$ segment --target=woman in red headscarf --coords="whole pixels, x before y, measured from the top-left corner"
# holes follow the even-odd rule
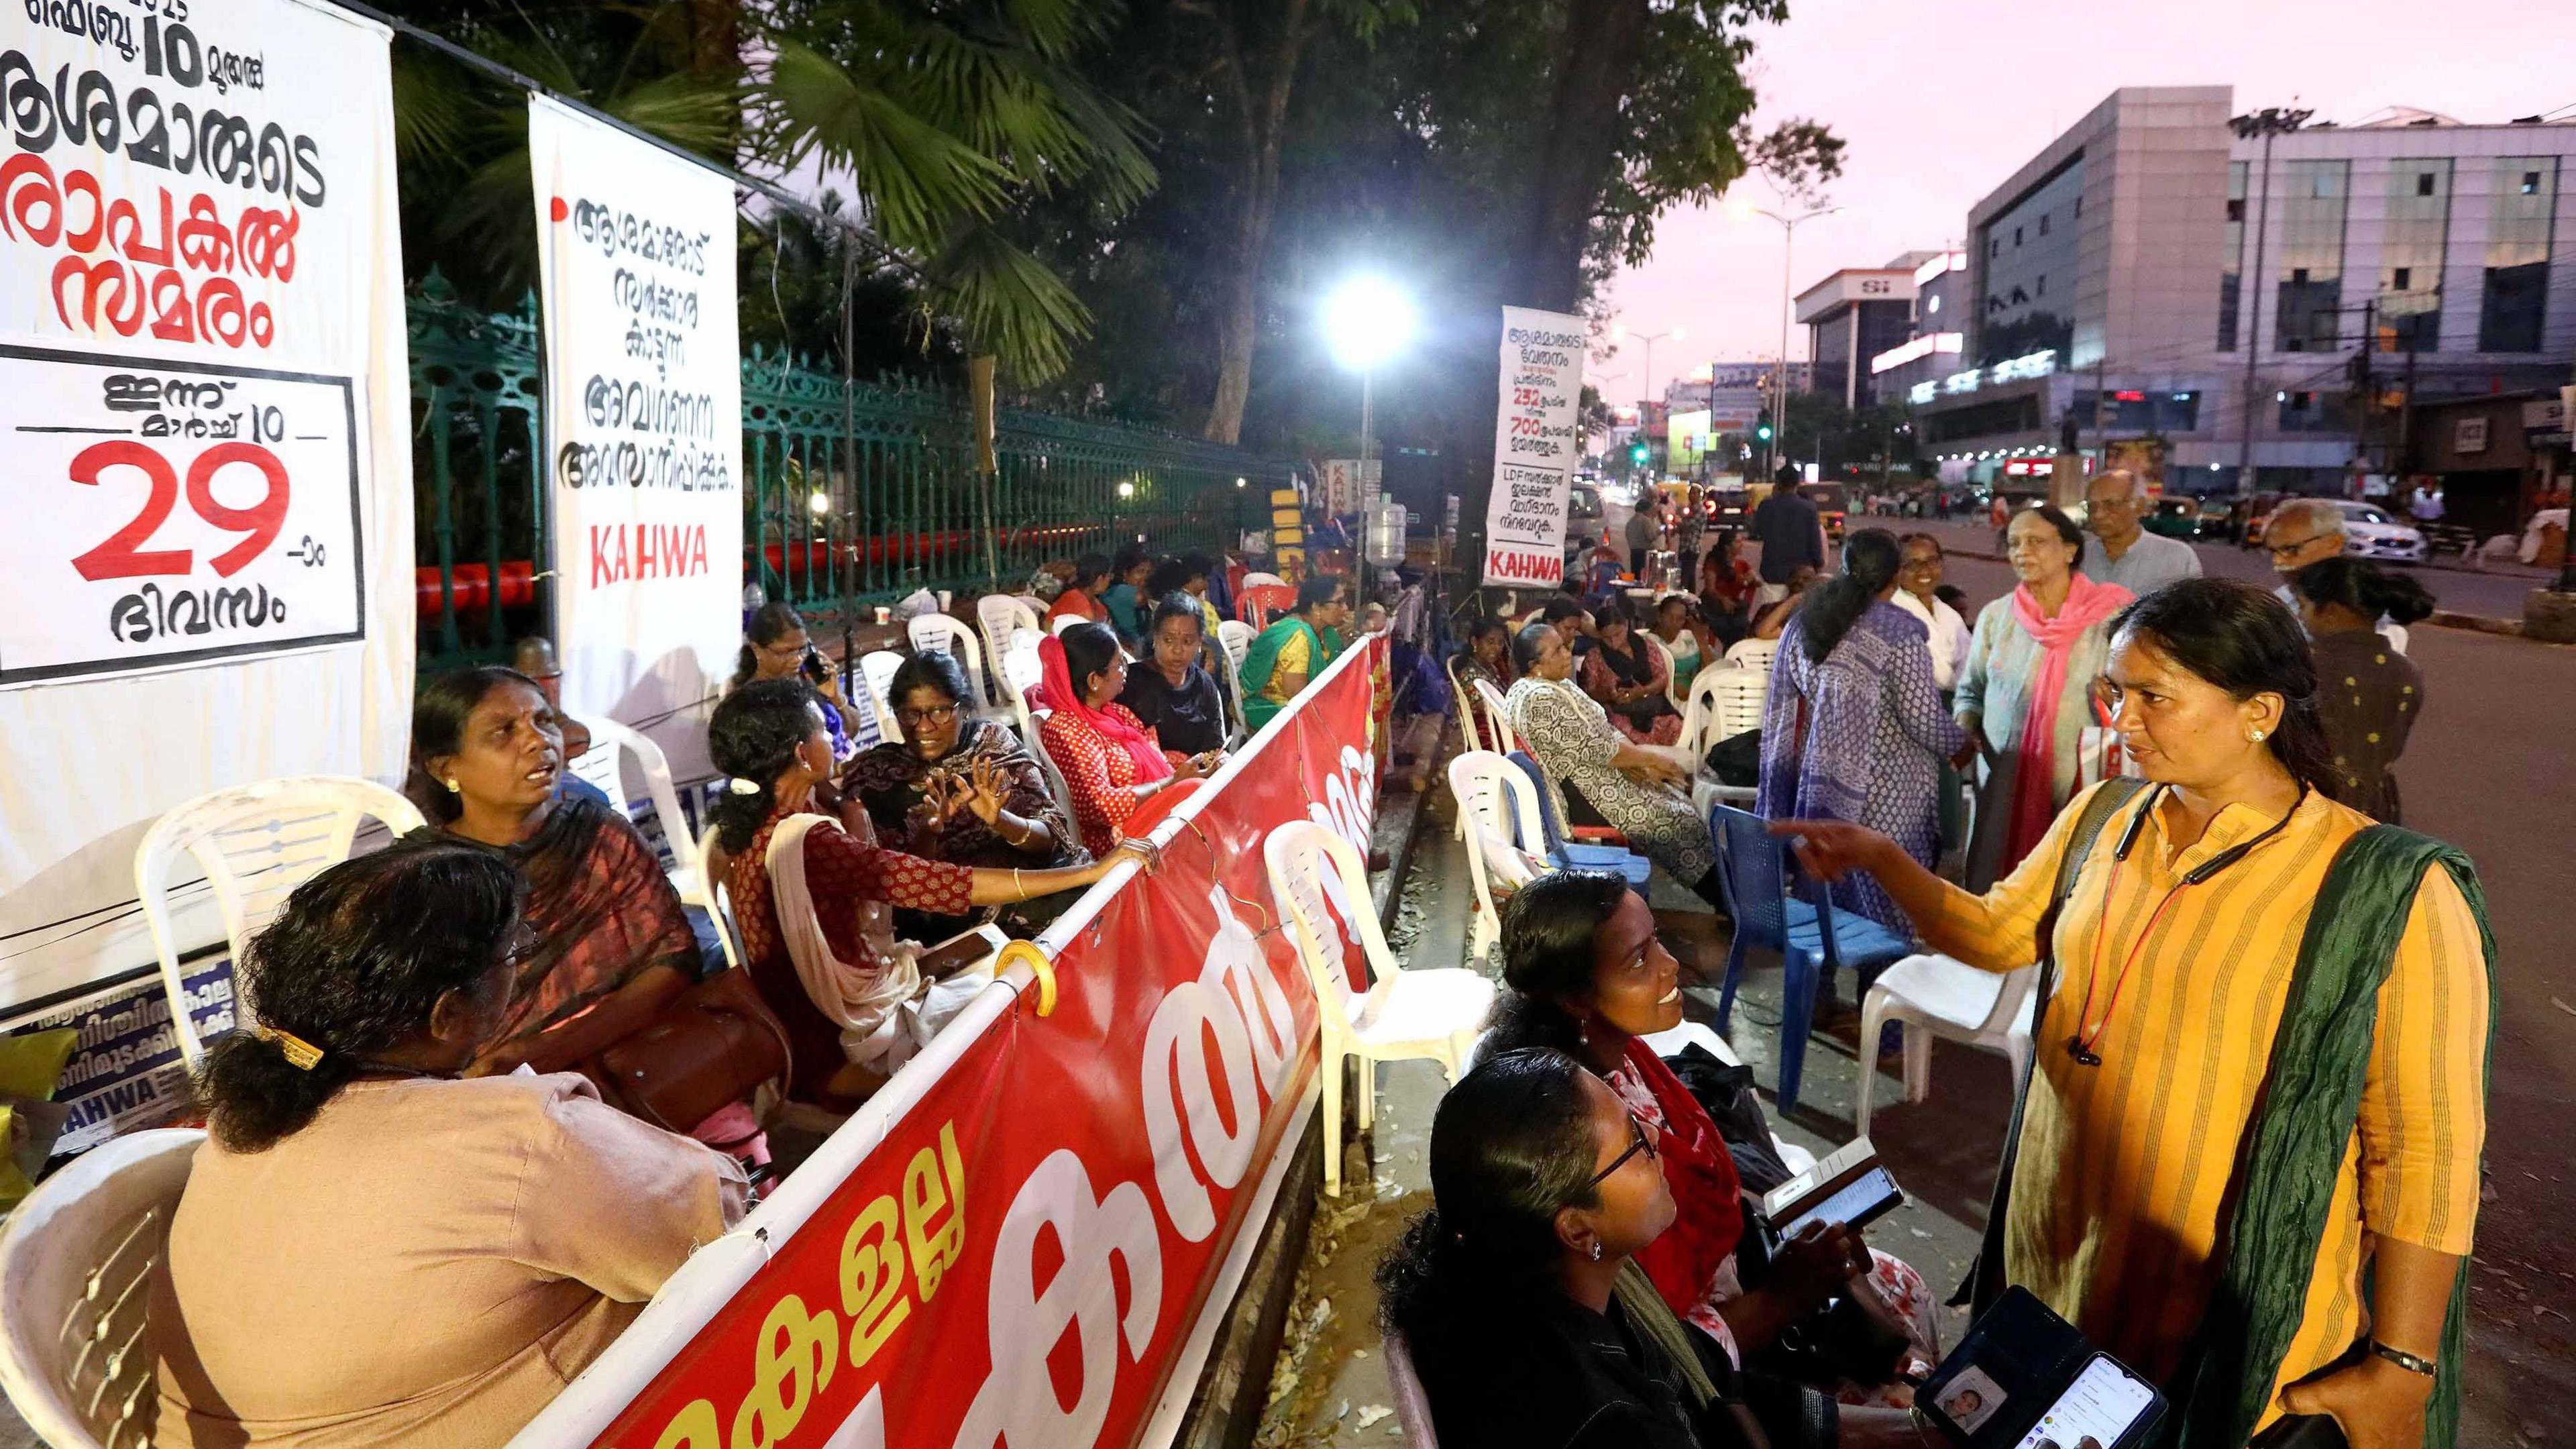
[[[1185,759],[1176,766],[1162,751],[1156,733],[1116,699],[1126,683],[1127,662],[1114,633],[1106,624],[1085,623],[1041,642],[1042,694],[1050,715],[1039,726],[1040,737],[1071,792],[1077,829],[1094,856],[1105,855],[1128,833],[1126,826],[1146,799],[1181,781],[1200,779],[1214,768],[1214,754]]]

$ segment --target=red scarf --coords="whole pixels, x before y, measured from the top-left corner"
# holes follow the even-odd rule
[[[2017,587],[2012,597],[2014,618],[2045,651],[2031,691],[2016,758],[2016,772],[2004,863],[2007,869],[2035,849],[2058,814],[2058,802],[2054,793],[2056,724],[2073,645],[2090,629],[2133,601],[2134,595],[2119,585],[2094,582],[2078,571],[2071,575],[2065,601],[2054,617],[2043,617],[2037,597],[2026,583]]]
[[[1711,1283],[1742,1237],[1743,1223],[1740,1183],[1729,1151],[1715,1124],[1697,1098],[1643,1040],[1631,1038],[1626,1050],[1623,1072],[1654,1096],[1666,1123],[1658,1146],[1660,1166],[1679,1210],[1674,1226],[1633,1255],[1675,1314],[1686,1314],[1706,1299]]]
[[[1140,785],[1172,776],[1175,769],[1148,732],[1118,716],[1090,708],[1071,680],[1068,659],[1059,637],[1049,636],[1038,645],[1042,664],[1041,696],[1050,709],[1086,726],[1108,742],[1124,749],[1135,764],[1135,779]]]

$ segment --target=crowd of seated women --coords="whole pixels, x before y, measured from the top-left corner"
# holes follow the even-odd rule
[[[386,850],[356,858],[309,880],[244,953],[239,985],[254,1025],[215,1044],[200,1082],[211,1131],[177,1211],[159,1305],[162,1444],[487,1445],[504,1441],[605,1347],[689,1252],[733,1224],[766,1169],[769,1093],[747,1094],[680,1134],[618,1109],[600,1088],[601,1057],[660,1021],[724,960],[702,940],[653,847],[615,802],[568,769],[590,734],[560,710],[552,646],[531,639],[506,667],[467,668],[426,682],[415,699],[409,792],[429,823]],[[992,952],[930,949],[978,927],[1029,937],[1120,863],[1154,864],[1138,811],[1162,791],[1213,771],[1228,740],[1207,560],[1132,557],[1080,563],[1056,610],[1087,617],[1045,644],[1038,741],[992,719],[954,656],[917,652],[894,674],[887,702],[902,737],[861,750],[802,618],[782,603],[751,614],[738,667],[709,721],[708,877],[725,887],[748,981],[786,1044],[785,1100],[830,1114],[864,1103],[992,976]],[[1040,749],[1070,788],[1060,799]],[[1131,668],[1122,632],[1145,652]]]

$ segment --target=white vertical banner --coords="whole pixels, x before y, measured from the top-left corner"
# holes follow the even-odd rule
[[[132,909],[136,841],[169,808],[212,790],[290,774],[402,776],[415,663],[410,421],[387,29],[306,0],[234,0],[221,6],[90,2],[0,7],[0,90],[9,97],[0,162],[0,689],[0,937],[0,1008],[48,1000],[155,959]],[[201,884],[170,881],[181,950],[218,942],[223,932]]]
[[[1577,423],[1583,358],[1589,341],[1580,316],[1506,306],[1502,311],[1500,386],[1493,478],[1489,501],[1482,580],[1485,584],[1552,589],[1562,582],[1569,491],[1578,452]]]
[[[530,100],[529,137],[540,248],[557,633],[567,710],[637,724],[656,735],[684,778],[703,756],[702,705],[721,687],[739,642],[743,579],[740,356],[736,301],[736,229],[733,185],[720,174],[538,95]]]

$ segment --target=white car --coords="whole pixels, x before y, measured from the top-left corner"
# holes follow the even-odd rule
[[[2427,556],[2426,540],[2416,528],[2369,503],[2347,500],[2327,500],[2343,517],[2347,556],[2411,563],[2423,563]]]

